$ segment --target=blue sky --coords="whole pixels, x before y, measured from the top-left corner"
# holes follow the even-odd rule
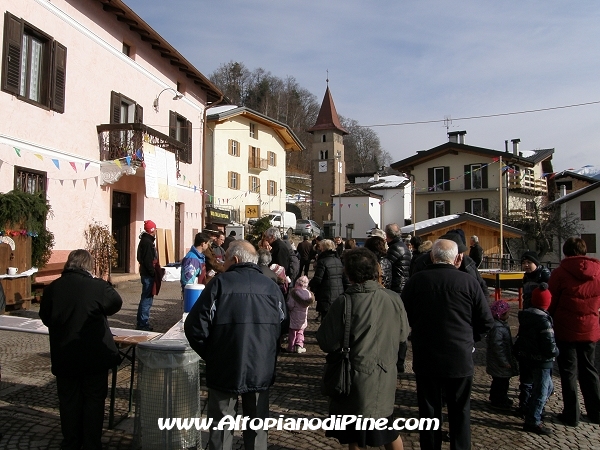
[[[358,0],[251,0],[200,1],[196,0],[124,0],[128,5],[176,48],[206,76],[228,61],[243,62],[250,71],[260,67],[281,78],[292,76],[321,101],[326,87],[326,70],[329,70],[329,85],[339,114],[367,125],[443,120],[447,116],[453,118],[449,131],[467,130],[466,144],[504,150],[504,141],[519,138],[522,150],[555,148],[554,167],[556,171],[588,165],[600,166],[600,103],[542,112],[463,121],[458,118],[549,108],[600,101],[600,1],[469,0],[463,1],[423,0],[379,0],[370,2]],[[446,128],[442,122],[428,124],[373,127],[386,151],[397,161],[446,142]]]

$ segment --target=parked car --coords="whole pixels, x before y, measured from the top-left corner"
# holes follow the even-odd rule
[[[314,220],[301,219],[296,222],[295,234],[303,236],[303,235],[307,235],[313,237],[321,235],[321,229],[319,225]]]

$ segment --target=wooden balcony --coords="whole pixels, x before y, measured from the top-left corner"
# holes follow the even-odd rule
[[[537,179],[532,175],[510,174],[508,176],[508,189],[514,191],[525,193],[532,195],[547,195],[547,184],[546,179]]]
[[[541,211],[537,211],[537,216],[536,211],[532,210],[520,209],[508,209],[508,217],[514,220],[546,220],[549,216],[548,212],[540,210]]]
[[[149,127],[143,124],[137,123],[125,123],[123,124],[102,124],[97,126],[99,142],[100,158],[101,161],[110,161],[130,157],[132,165],[140,166],[143,160],[142,143],[146,142],[152,145],[162,148],[175,154],[177,165],[179,167],[179,160],[188,161],[188,145]]]
[[[265,170],[268,170],[268,163],[267,159],[250,156],[248,160],[248,170],[252,172],[261,172]]]

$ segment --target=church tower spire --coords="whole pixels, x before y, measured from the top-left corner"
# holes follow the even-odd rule
[[[334,235],[341,234],[341,225],[333,223],[333,203],[337,203],[341,200],[334,197],[344,192],[346,180],[345,169],[343,136],[349,133],[341,125],[328,84],[315,125],[307,130],[313,135],[311,170],[312,203],[311,212],[312,219],[322,223],[325,229]]]

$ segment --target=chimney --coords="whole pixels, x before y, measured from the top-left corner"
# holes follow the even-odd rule
[[[508,140],[505,140],[505,152],[507,153],[509,152],[508,147]]]
[[[511,141],[513,145],[513,153],[515,156],[519,155],[519,147],[520,139],[512,139]]]
[[[375,173],[374,176],[374,181],[377,182],[379,181],[379,173]]]
[[[565,196],[566,194],[566,185],[562,184],[564,185],[561,185],[559,189],[560,189],[560,193],[559,198],[561,198]]]
[[[465,144],[465,140],[464,136],[468,133],[465,131],[455,131],[451,132],[448,132],[448,134],[449,142],[461,144]]]

